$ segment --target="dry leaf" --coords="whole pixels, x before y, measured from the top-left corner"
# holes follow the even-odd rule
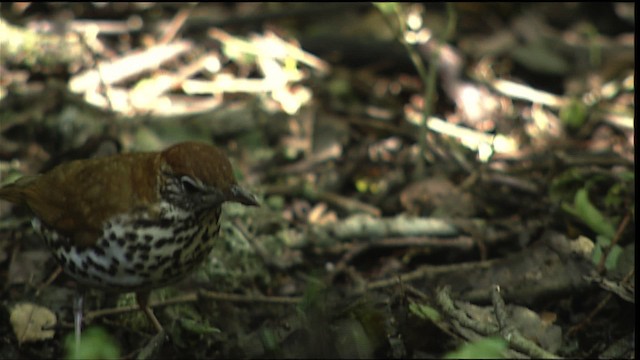
[[[20,303],[13,307],[11,311],[10,320],[15,334],[18,340],[19,344],[36,341],[50,339],[54,337],[54,330],[50,330],[56,323],[56,316],[50,309],[31,303]]]

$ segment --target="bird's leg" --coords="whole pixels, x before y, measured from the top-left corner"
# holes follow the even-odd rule
[[[158,333],[162,333],[164,331],[162,326],[155,316],[152,310],[149,306],[148,303],[150,292],[146,291],[147,292],[136,292],[136,299],[138,304],[140,308],[146,315]]]
[[[83,310],[84,290],[80,289],[77,289],[75,294],[73,306],[74,314],[74,322],[75,340],[76,352],[80,351],[79,350],[81,337],[81,327],[83,314]]]

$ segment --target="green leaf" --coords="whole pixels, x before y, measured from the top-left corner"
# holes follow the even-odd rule
[[[569,104],[566,105],[560,109],[559,116],[561,120],[565,125],[571,129],[578,129],[583,126],[586,121],[587,117],[587,106],[581,101],[577,99],[572,99]]]
[[[445,359],[499,359],[504,358],[503,352],[507,347],[506,341],[498,337],[487,337],[489,338],[484,338],[471,343],[466,343],[464,344],[456,350],[445,355]]]
[[[623,251],[622,247],[618,246],[619,245],[614,245],[610,250],[605,261],[605,267],[607,271],[611,271],[617,268],[619,258]]]
[[[604,199],[604,205],[608,208],[614,208],[622,206],[629,200],[627,199],[633,198],[633,196],[635,181],[633,172],[626,171],[616,175],[616,177],[620,180],[613,184],[608,191]]]
[[[512,58],[518,63],[530,70],[540,73],[552,75],[566,75],[571,69],[570,64],[558,53],[542,42],[533,42],[523,45],[514,46],[511,52]]]
[[[103,329],[99,327],[91,327],[82,333],[80,345],[76,348],[74,333],[68,335],[65,339],[65,346],[67,354],[67,359],[116,359],[120,358],[120,350],[118,345],[112,337]]]
[[[397,11],[398,7],[398,3],[394,2],[376,2],[372,3],[377,7],[379,11],[380,11],[384,14],[393,14]]]
[[[611,245],[612,239],[606,236],[599,235],[597,236],[596,237],[596,243],[600,246],[604,248],[608,248]]]
[[[596,265],[600,263],[601,257],[602,259],[603,253],[602,247],[597,241],[594,247],[591,260],[592,260],[592,263]]]
[[[551,201],[556,202],[569,201],[573,199],[576,190],[581,187],[587,180],[585,174],[577,168],[570,168],[557,176],[553,179],[550,187],[549,194]]]
[[[440,320],[441,316],[439,312],[434,308],[425,304],[411,303],[409,306],[409,310],[415,315],[422,319],[429,320],[436,322]]]
[[[182,327],[192,333],[197,334],[214,334],[222,332],[217,328],[210,326],[209,325],[192,319],[186,318],[180,318],[179,320]]]
[[[574,209],[577,216],[595,232],[611,239],[615,234],[615,230],[612,224],[590,203],[586,189],[582,188],[576,192],[574,203]]]

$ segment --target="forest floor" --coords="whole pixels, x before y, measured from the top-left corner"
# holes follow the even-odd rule
[[[73,347],[73,278],[59,273],[50,251],[32,229],[28,210],[0,203],[0,358],[238,358],[364,358],[519,357],[634,358],[635,312],[634,3],[373,4],[367,3],[1,3],[0,8],[0,186],[68,161],[125,152],[158,151],[185,139],[214,143],[228,154],[240,183],[259,195],[261,207],[224,206],[221,236],[212,254],[196,272],[179,283],[152,292],[151,303],[167,334],[157,336],[135,304],[133,294],[87,293],[81,347]]]

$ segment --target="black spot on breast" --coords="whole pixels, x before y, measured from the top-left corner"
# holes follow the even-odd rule
[[[153,239],[154,237],[151,235],[148,234],[144,236],[144,238],[145,242],[150,243]]]
[[[132,262],[134,257],[134,251],[130,251],[128,250],[125,254],[125,258],[127,261]]]
[[[127,268],[126,270],[125,268],[125,273],[129,275],[134,275],[138,273],[138,271],[132,268]]]
[[[183,266],[188,267],[186,268],[190,268],[193,265],[196,260],[196,258],[195,257],[191,257],[191,258],[187,260],[187,261],[183,263]]]
[[[167,278],[171,278],[176,276],[182,269],[182,267],[175,266],[171,266],[164,269],[163,273],[163,277]]]
[[[156,271],[161,265],[160,263],[156,262],[154,263],[149,266],[148,265],[148,270],[151,271]]]
[[[123,238],[119,238],[118,237],[117,242],[120,247],[124,247],[126,243],[125,239]]]
[[[66,267],[66,266],[68,263],[68,259],[64,256],[58,256],[56,257],[58,261],[62,267]]]
[[[180,259],[181,254],[182,250],[181,248],[176,248],[178,249],[175,249],[172,255],[174,262],[178,262]]]
[[[94,260],[90,257],[86,257],[83,263],[82,262],[82,267],[85,268],[91,267],[97,265]]]
[[[108,273],[108,269],[104,266],[100,264],[96,263],[95,262],[94,266],[97,270],[104,273]]]
[[[116,263],[112,262],[107,272],[109,275],[114,276],[117,274],[117,267]]]
[[[165,256],[163,257],[160,258],[162,259],[157,260],[157,263],[161,266],[168,264],[171,260],[171,257]]]
[[[134,265],[134,269],[135,269],[139,271],[145,270],[144,269],[144,263],[137,263]]]
[[[126,239],[130,241],[130,242],[134,242],[137,238],[136,234],[133,232],[129,232],[125,234]]]
[[[140,219],[136,221],[134,226],[137,228],[147,228],[155,226],[155,222],[154,220],[146,219]]]
[[[106,272],[107,270],[104,266],[95,262],[92,257],[87,257],[85,262],[83,263],[83,267],[86,269],[91,268],[91,267],[97,270],[102,272]]]
[[[158,249],[161,248],[170,242],[171,239],[169,238],[164,238],[159,240],[154,243],[154,248]]]
[[[177,237],[178,236],[184,232],[185,232],[186,228],[184,225],[180,225],[182,226],[175,227],[173,230],[173,237]]]
[[[103,256],[105,255],[105,251],[102,247],[98,246],[97,246],[93,248],[95,254],[99,256]]]

